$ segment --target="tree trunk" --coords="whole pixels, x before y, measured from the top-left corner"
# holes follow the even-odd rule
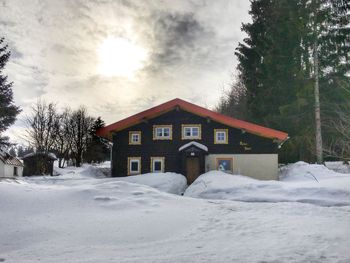
[[[317,40],[315,40],[314,45],[314,80],[315,78],[314,87],[315,107],[315,125],[316,153],[317,163],[320,163],[319,164],[323,162],[323,152],[322,141],[321,124],[320,109],[319,88],[319,73],[318,56],[317,49],[318,43],[317,45]]]

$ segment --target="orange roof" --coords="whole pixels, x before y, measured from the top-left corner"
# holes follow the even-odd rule
[[[177,107],[184,110],[203,117],[209,118],[215,121],[226,125],[232,127],[244,130],[247,132],[260,136],[273,139],[276,139],[280,141],[284,141],[288,139],[288,134],[284,132],[268,128],[258,125],[237,119],[215,112],[191,103],[185,101],[177,98],[159,105],[109,125],[102,128],[97,131],[97,135],[102,137],[111,138],[111,132],[119,131],[139,123],[147,119],[150,119],[172,110]]]

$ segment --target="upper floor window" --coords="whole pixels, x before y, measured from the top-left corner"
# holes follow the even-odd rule
[[[182,139],[201,139],[201,126],[200,124],[196,125],[184,124],[182,126]]]
[[[141,143],[141,131],[130,131],[129,134],[129,144],[134,145],[140,145]]]
[[[172,140],[172,125],[154,125],[153,128],[153,139],[156,140]]]
[[[140,174],[141,172],[141,157],[128,157],[128,175],[133,175]]]
[[[228,144],[228,129],[214,129],[214,144]]]

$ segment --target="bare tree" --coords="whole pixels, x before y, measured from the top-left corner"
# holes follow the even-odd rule
[[[57,120],[55,123],[54,127],[55,139],[53,147],[58,159],[58,165],[61,169],[62,168],[64,167],[65,163],[69,158],[70,153],[72,146],[72,135],[70,131],[70,125],[71,111],[69,108],[65,108],[67,109],[64,109],[63,113],[57,115]]]
[[[350,105],[343,105],[341,106],[339,105],[335,107],[334,111],[337,117],[338,118],[333,118],[327,121],[326,126],[327,127],[335,131],[335,136],[332,137],[326,145],[324,149],[326,156],[343,160],[350,161]]]
[[[30,144],[38,151],[44,151],[48,152],[52,149],[56,139],[56,134],[54,128],[57,122],[57,114],[56,105],[52,103],[47,104],[45,101],[38,100],[36,104],[32,108],[32,114],[26,118],[27,131],[27,138]]]
[[[90,134],[89,133],[91,127],[92,127],[94,120],[93,118],[88,116],[87,113],[86,108],[82,107],[75,111],[71,114],[70,123],[69,127],[71,127],[69,131],[72,139],[72,144],[71,151],[72,149],[72,154],[75,160],[75,166],[80,167],[83,160],[83,154],[86,149],[89,139]]]

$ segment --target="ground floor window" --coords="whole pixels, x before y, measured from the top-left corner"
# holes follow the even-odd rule
[[[217,158],[216,161],[216,166],[217,170],[225,172],[232,173],[233,171],[233,158]]]
[[[166,158],[162,157],[151,157],[151,172],[164,172],[164,162],[165,164],[164,159]]]
[[[128,175],[133,175],[140,174],[141,172],[141,157],[129,157],[128,160]]]

